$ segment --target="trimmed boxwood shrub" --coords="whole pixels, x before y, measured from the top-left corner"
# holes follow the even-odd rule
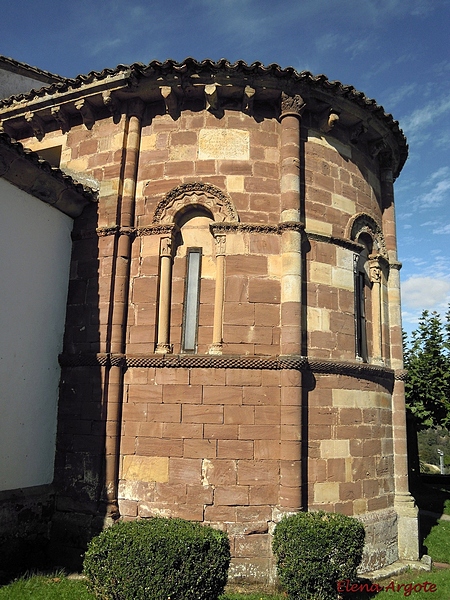
[[[321,511],[317,512],[301,512],[282,519],[275,528],[273,540],[273,551],[276,557],[279,580],[291,598],[302,600],[331,600],[337,598],[337,584],[338,580],[355,579],[357,568],[361,561],[364,543],[365,533],[362,523],[355,519],[344,515]]]
[[[105,600],[201,600],[216,600],[225,587],[230,559],[230,548],[227,533],[184,520],[155,517],[150,519],[119,523],[105,530],[90,542],[85,556],[83,570],[96,597]]]

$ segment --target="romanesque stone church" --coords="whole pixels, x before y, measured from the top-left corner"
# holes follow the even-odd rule
[[[270,534],[285,513],[320,509],[356,516],[367,528],[362,571],[371,571],[401,559],[418,560],[417,512],[408,488],[398,260],[396,246],[393,184],[407,157],[407,142],[397,122],[380,106],[349,85],[274,65],[187,60],[132,64],[66,79],[2,58],[0,69],[9,88],[0,104],[0,180],[5,214],[17,217],[1,236],[17,245],[17,273],[27,264],[29,275],[2,287],[12,311],[1,333],[27,323],[13,361],[9,343],[1,342],[2,359],[8,355],[7,392],[0,401],[9,407],[7,429],[28,432],[0,440],[1,506],[14,528],[22,505],[33,515],[23,533],[29,537],[36,523],[53,556],[77,567],[89,538],[111,522],[164,515],[199,521],[228,531],[233,554],[230,576],[271,582],[274,572]],[[26,438],[43,450],[22,455],[12,441]],[[19,291],[29,302],[13,301]],[[35,79],[24,90],[23,78]]]

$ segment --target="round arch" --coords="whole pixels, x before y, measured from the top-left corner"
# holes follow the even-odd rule
[[[176,222],[178,213],[184,214],[191,206],[199,206],[211,213],[215,222],[239,222],[238,214],[231,199],[227,194],[217,187],[211,184],[199,182],[181,184],[169,191],[156,207],[153,218],[153,224],[171,224]]]

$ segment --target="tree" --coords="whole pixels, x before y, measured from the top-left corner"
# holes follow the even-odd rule
[[[409,342],[404,335],[404,353],[405,367],[408,372],[405,388],[407,407],[414,417],[418,428],[423,429],[431,427],[450,427],[450,310],[446,315],[444,324],[438,312],[423,311],[417,330],[412,333],[412,337]]]

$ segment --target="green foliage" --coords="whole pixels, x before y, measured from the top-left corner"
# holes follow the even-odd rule
[[[443,451],[444,455],[444,466],[447,470],[450,465],[450,434],[448,430],[440,427],[437,428],[423,429],[417,432],[418,447],[420,462],[420,468],[422,473],[433,473],[440,472],[434,469],[430,469],[429,465],[434,465],[438,468],[440,465],[440,459],[438,449]]]
[[[290,597],[300,600],[331,600],[337,598],[337,581],[356,578],[356,570],[361,561],[364,543],[365,533],[363,525],[355,519],[344,515],[320,511],[310,513],[302,512],[282,519],[275,529],[273,543],[273,550],[277,560],[278,575],[281,583]]]
[[[195,523],[179,519],[152,518],[131,522],[122,522],[107,529],[91,541],[85,556],[83,569],[97,598],[104,600],[205,600],[215,600],[222,593],[226,583],[230,557],[229,541],[226,533]]]
[[[405,367],[409,373],[405,386],[407,406],[415,418],[419,428],[435,427],[440,426],[450,428],[450,310],[446,316],[446,320],[444,324],[438,313],[434,312],[423,311],[417,330],[413,332],[410,343],[405,339],[404,347]]]

